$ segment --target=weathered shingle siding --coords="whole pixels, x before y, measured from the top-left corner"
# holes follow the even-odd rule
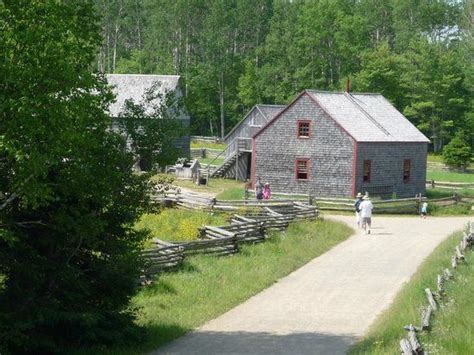
[[[353,141],[332,119],[307,96],[303,95],[274,122],[270,125],[255,138],[255,176],[260,176],[263,182],[269,182],[273,191],[299,193],[311,193],[317,196],[350,196],[352,192]],[[295,158],[310,158],[310,174],[308,182],[297,180],[295,176]],[[309,139],[297,139],[297,120],[311,120],[311,134]]]
[[[266,124],[266,121],[262,114],[255,108],[247,115],[247,116],[243,122],[236,128],[234,132],[227,137],[226,136],[225,143],[230,144],[236,137],[250,138],[262,127]]]
[[[357,164],[357,177],[356,182],[357,190],[363,193],[367,191],[372,194],[390,197],[395,193],[397,198],[413,197],[418,193],[425,193],[427,150],[427,143],[367,143],[358,143]],[[363,160],[371,160],[371,182],[363,182]],[[403,181],[403,163],[405,159],[411,159],[411,168],[410,179],[407,183]]]

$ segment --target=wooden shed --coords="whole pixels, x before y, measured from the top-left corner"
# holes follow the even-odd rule
[[[173,92],[177,98],[183,97],[180,87],[180,76],[174,75],[156,75],[134,74],[107,74],[106,77],[108,83],[113,87],[113,91],[116,96],[116,100],[109,108],[110,117],[118,117],[119,113],[123,110],[126,100],[131,100],[136,103],[140,103],[147,90],[154,86],[163,94],[169,92]],[[180,150],[183,157],[190,157],[190,138],[189,132],[175,140],[175,146]],[[185,111],[177,118],[188,131],[190,120],[189,114]],[[156,105],[161,105],[157,100],[151,104]]]
[[[269,182],[273,191],[295,193],[310,193],[316,196],[344,197],[353,196],[358,192],[368,192],[372,194],[387,197],[413,197],[416,193],[425,193],[427,149],[429,140],[388,101],[380,94],[364,93],[330,92],[307,90],[298,95],[290,104],[253,136],[252,153],[252,182],[258,176],[265,182]]]

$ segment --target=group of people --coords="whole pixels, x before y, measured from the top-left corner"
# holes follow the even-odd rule
[[[364,229],[364,234],[371,234],[371,229],[372,215],[373,205],[367,192],[364,196],[359,192],[356,197],[356,200],[354,204],[355,209],[356,221],[358,227]]]
[[[356,219],[357,226],[364,229],[364,234],[371,234],[371,229],[372,215],[373,205],[371,201],[367,192],[363,195],[359,192],[356,197],[355,203],[354,203]],[[425,201],[421,206],[420,210],[420,214],[423,219],[426,219],[428,207],[428,203]]]
[[[269,200],[271,197],[271,191],[270,184],[267,182],[263,185],[260,178],[257,178],[255,186],[255,196],[258,201],[263,200]]]

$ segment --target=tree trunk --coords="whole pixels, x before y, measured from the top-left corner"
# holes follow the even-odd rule
[[[223,140],[224,136],[225,129],[224,116],[224,75],[222,71],[221,71],[219,83],[220,99],[220,113],[221,133],[221,137]]]

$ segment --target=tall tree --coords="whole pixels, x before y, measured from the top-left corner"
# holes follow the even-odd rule
[[[26,0],[5,0],[0,3],[1,52],[0,67],[0,227],[0,273],[4,278],[0,293],[0,353],[43,353],[66,352],[77,347],[102,343],[129,341],[134,338],[133,312],[127,306],[136,289],[139,266],[139,248],[145,234],[134,230],[134,224],[147,207],[148,184],[144,178],[131,173],[132,157],[126,153],[123,139],[109,130],[111,123],[106,111],[113,98],[103,78],[89,72],[101,39],[92,1]]]

